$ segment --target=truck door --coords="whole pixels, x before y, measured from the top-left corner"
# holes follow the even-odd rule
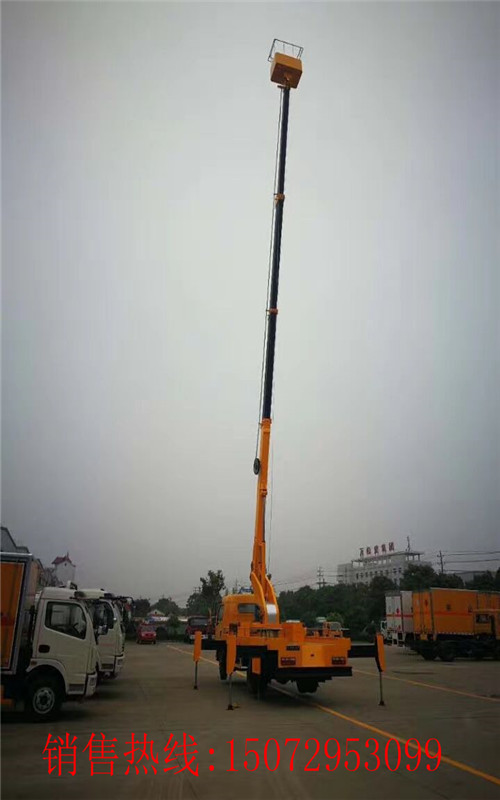
[[[117,634],[119,626],[114,614],[112,607],[108,602],[99,603],[102,622],[107,628],[107,633],[103,635],[99,635],[98,641],[98,645],[101,662],[101,667],[103,671],[113,671],[115,664],[115,656],[117,653]]]
[[[43,660],[59,662],[63,667],[63,673],[67,679],[67,692],[80,693],[84,691],[88,666],[89,644],[94,634],[88,617],[81,605],[75,602],[60,600],[41,600],[37,616],[37,622],[34,642],[33,657],[39,663]]]

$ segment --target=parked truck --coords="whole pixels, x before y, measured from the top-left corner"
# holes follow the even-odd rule
[[[433,660],[438,657],[445,661],[451,661],[458,656],[467,656],[479,659],[488,656],[500,659],[500,592],[486,592],[462,589],[432,588],[427,590],[391,592],[386,594],[386,615],[391,633],[391,639],[394,644],[409,647],[422,655],[425,660]]]
[[[444,661],[453,661],[456,656],[471,656],[479,659],[488,656],[500,658],[500,593],[484,593],[472,590],[460,589],[432,588],[425,591],[413,592],[413,611],[414,633],[410,646],[428,660],[433,660],[438,656]]]
[[[94,627],[101,628],[101,633],[98,638],[98,669],[99,677],[117,678],[123,667],[124,658],[125,630],[118,602],[112,593],[99,589],[83,589],[87,604],[94,620]]]
[[[196,631],[201,631],[202,639],[205,640],[209,638],[213,633],[213,628],[210,617],[202,615],[196,615],[188,617],[184,637],[186,642],[194,642],[195,635]]]
[[[64,700],[81,699],[91,696],[96,690],[98,653],[93,621],[81,592],[74,589],[47,587],[37,593],[38,564],[31,554],[1,552],[1,671],[2,705],[14,706],[18,701],[24,701],[25,711],[30,718],[38,721],[55,719]]]

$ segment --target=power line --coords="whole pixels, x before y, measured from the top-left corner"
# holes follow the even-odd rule
[[[449,556],[453,556],[460,555],[458,556],[477,555],[493,555],[495,554],[500,555],[500,551],[496,550],[491,551],[469,551],[449,552],[445,552],[444,555]]]
[[[458,561],[448,560],[447,558],[447,563],[452,564],[460,564],[477,563],[496,562],[500,562],[500,558],[484,558],[480,559],[469,559]]]

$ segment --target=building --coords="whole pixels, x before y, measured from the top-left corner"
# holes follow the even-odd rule
[[[360,556],[350,562],[337,565],[337,579],[339,583],[348,584],[354,584],[358,583],[369,584],[374,577],[383,576],[399,584],[407,567],[411,564],[430,565],[430,562],[420,560],[423,552],[411,550],[409,540],[407,550],[396,550],[393,541],[388,544],[376,545],[372,547],[360,548]]]
[[[52,563],[55,576],[59,585],[64,586],[69,582],[67,581],[74,582],[76,568],[69,556],[67,552],[66,555],[62,557],[56,557]]]

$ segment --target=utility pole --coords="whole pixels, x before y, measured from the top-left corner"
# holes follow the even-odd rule
[[[326,581],[325,581],[323,568],[320,565],[317,570],[317,580],[318,588],[322,588],[326,585]]]
[[[440,566],[440,573],[442,574],[444,573],[443,556],[441,549],[439,552]]]

